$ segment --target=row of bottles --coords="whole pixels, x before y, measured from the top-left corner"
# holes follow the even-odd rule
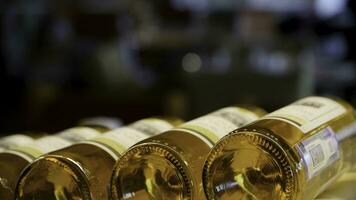
[[[0,199],[78,200],[100,200],[104,199],[137,200],[203,200],[268,199],[314,199],[334,182],[340,176],[356,169],[356,122],[354,108],[343,100],[321,97],[306,97],[269,114],[262,109],[254,106],[233,106],[224,108],[185,123],[181,119],[171,118],[147,118],[122,127],[114,127],[104,123],[86,123],[50,136],[41,134],[21,134],[0,138]]]

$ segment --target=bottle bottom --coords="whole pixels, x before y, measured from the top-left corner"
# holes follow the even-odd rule
[[[205,192],[208,199],[221,200],[233,200],[237,199],[250,200],[254,199],[258,200],[283,199],[290,199],[290,189],[293,182],[291,169],[288,165],[287,159],[278,144],[264,136],[259,134],[246,132],[248,133],[239,133],[230,135],[226,137],[213,149],[208,158],[204,168],[203,179]]]
[[[82,177],[85,177],[76,169],[75,162],[71,161],[64,157],[51,155],[38,159],[25,170],[20,180],[17,193],[19,199],[45,199],[49,200],[64,199],[90,199],[90,197],[87,197],[89,190],[85,181]]]
[[[114,199],[126,199],[124,200],[134,199],[181,200],[190,199],[190,194],[189,179],[185,173],[185,169],[180,163],[179,157],[173,149],[163,145],[152,143],[154,144],[142,144],[135,147],[125,153],[115,167],[113,178],[111,184],[111,191]]]

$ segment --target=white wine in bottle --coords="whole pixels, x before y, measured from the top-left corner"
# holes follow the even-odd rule
[[[18,179],[21,173],[24,168],[38,157],[44,154],[70,145],[76,142],[98,136],[102,132],[109,130],[101,126],[91,127],[82,127],[75,127],[50,136],[45,136],[28,143],[21,145],[17,145],[9,148],[1,152],[0,153],[0,199],[14,199],[14,193]]]
[[[272,113],[246,126],[234,131],[219,141],[210,152],[204,167],[203,178],[204,189],[208,200],[260,199],[264,200],[279,199],[292,200],[296,199],[305,200],[313,199],[332,183],[338,176],[352,168],[356,160],[355,154],[356,142],[356,126],[353,106],[341,100],[322,97],[307,97],[295,102]]]
[[[110,179],[115,162],[126,149],[138,142],[149,137],[172,128],[182,122],[178,119],[169,119],[165,120],[157,118],[148,118],[133,123],[127,126],[116,129],[105,133],[100,136],[87,141],[81,142],[60,150],[52,152],[39,158],[26,168],[19,179],[16,194],[16,199],[44,199],[48,200],[55,199],[81,199],[85,200],[94,199],[99,200],[108,199],[108,191]]]
[[[116,163],[111,181],[111,199],[134,199],[181,200],[196,199],[200,200],[204,199],[204,194],[202,189],[201,180],[202,169],[206,156],[215,142],[228,133],[236,128],[253,121],[266,113],[262,109],[252,107],[227,107],[188,122],[176,128],[145,140],[130,148]]]
[[[17,162],[10,159],[4,159],[4,156],[7,157],[6,150],[29,144],[34,142],[36,138],[38,138],[44,135],[44,133],[36,132],[23,132],[25,133],[21,133],[7,136],[0,138],[0,193],[0,199],[12,198],[11,197],[13,196],[7,196],[6,194],[8,193],[8,189],[12,191],[13,191],[14,186],[15,182],[13,182],[8,178],[15,176],[11,174],[15,174],[19,166],[10,166],[16,163]],[[1,153],[6,152],[3,154]]]

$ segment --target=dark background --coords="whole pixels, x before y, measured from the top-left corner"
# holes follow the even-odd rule
[[[355,1],[347,0],[201,0],[138,0],[130,1],[110,0],[48,1],[2,0],[0,4],[0,133],[7,134],[23,130],[57,131],[72,126],[81,118],[100,115],[120,117],[126,123],[153,115],[175,115],[187,120],[221,107],[237,103],[245,103],[258,105],[270,111],[307,95],[331,95],[338,96],[356,105],[356,24]]]

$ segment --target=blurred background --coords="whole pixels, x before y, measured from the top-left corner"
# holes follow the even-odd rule
[[[237,103],[258,105],[270,111],[287,104],[301,97],[313,94],[339,96],[356,106],[356,2],[349,0],[187,0],[108,0],[48,1],[2,0],[0,4],[0,133],[6,134],[26,130],[57,131],[72,126],[81,118],[100,115],[119,117],[126,123],[153,115],[172,115],[181,117],[187,120],[225,106]]]

